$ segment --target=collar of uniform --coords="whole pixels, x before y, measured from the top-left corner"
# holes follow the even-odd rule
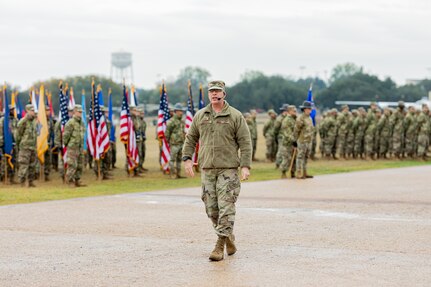
[[[228,102],[225,99],[224,104],[224,106],[221,112],[217,114],[217,112],[216,114],[212,108],[211,103],[207,105],[205,109],[205,113],[209,113],[213,115],[215,117],[221,116],[225,116],[230,115],[230,111]]]

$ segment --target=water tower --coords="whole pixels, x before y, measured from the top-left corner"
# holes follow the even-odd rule
[[[126,83],[133,83],[133,77],[132,58],[132,54],[128,52],[121,51],[119,52],[115,52],[111,54],[111,71],[110,76],[113,81],[121,83],[123,82],[123,79],[125,79]]]

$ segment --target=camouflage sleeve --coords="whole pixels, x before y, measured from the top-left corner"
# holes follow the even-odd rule
[[[247,125],[244,117],[241,115],[239,118],[238,127],[236,133],[236,140],[239,146],[240,152],[240,167],[246,167],[251,168],[252,149],[251,136]]]
[[[167,142],[171,141],[170,140],[170,139],[172,132],[173,126],[173,122],[171,119],[170,122],[169,120],[166,128],[165,135]]]
[[[278,135],[281,127],[281,122],[282,121],[276,120],[274,124],[274,136],[277,138]]]
[[[64,128],[63,138],[63,142],[65,146],[67,146],[69,142],[74,128],[71,120],[69,120],[66,124]]]
[[[270,121],[267,121],[264,126],[263,129],[263,136],[265,136],[269,127],[270,123]]]
[[[199,132],[198,123],[199,119],[196,115],[185,137],[185,140],[182,151],[182,155],[185,156],[192,158],[194,152],[200,136]]]
[[[60,121],[56,123],[54,127],[54,145],[58,147],[62,146],[61,145],[61,126]]]
[[[18,124],[16,132],[16,141],[18,147],[20,143],[24,132],[26,127],[27,117],[25,117],[19,121]]]
[[[299,135],[304,125],[304,123],[302,119],[300,118],[296,120],[294,131],[294,135],[293,138],[296,143],[297,139],[298,141]]]

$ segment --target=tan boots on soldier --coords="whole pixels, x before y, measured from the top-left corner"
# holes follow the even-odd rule
[[[224,255],[224,248],[226,241],[226,237],[219,236],[214,249],[211,253],[209,257],[210,260],[213,261],[219,261],[223,259]]]

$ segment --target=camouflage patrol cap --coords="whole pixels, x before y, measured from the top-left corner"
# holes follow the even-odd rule
[[[138,111],[140,112],[144,112],[144,107],[138,107]]]
[[[270,115],[271,114],[275,114],[276,116],[276,111],[275,113],[274,109],[269,109],[267,113]]]
[[[289,105],[288,108],[289,111],[294,110],[296,110],[297,109],[295,105]]]
[[[343,110],[347,108],[348,108],[350,107],[346,104],[345,104],[341,106],[342,111]]]
[[[356,109],[354,109],[350,112],[353,114],[357,114],[358,112],[358,110]]]
[[[14,109],[15,109],[15,106],[11,104],[8,105],[9,110]]]
[[[405,105],[404,101],[398,101],[398,106],[401,107],[405,107]]]
[[[225,92],[225,82],[223,81],[218,80],[216,81],[212,81],[208,83],[208,91],[215,90],[223,90],[221,91]]]
[[[250,112],[251,114],[256,113],[257,113],[256,109],[251,109]]]
[[[25,110],[28,111],[34,111],[34,106],[32,104],[28,104],[25,106]]]
[[[363,107],[359,107],[358,110],[358,111],[363,112],[365,112],[365,109]]]
[[[244,114],[244,118],[250,118],[251,116],[252,115],[248,112],[247,112],[245,113]]]
[[[102,112],[106,112],[107,110],[107,108],[106,107],[101,105],[100,108],[100,109]]]
[[[81,105],[76,104],[74,108],[74,111],[82,112],[83,110]]]
[[[74,108],[70,106],[68,106],[68,111],[71,112],[75,109]]]
[[[131,106],[129,107],[130,111],[134,111],[138,109],[137,108],[136,106]]]
[[[328,112],[333,113],[338,113],[338,110],[335,108],[333,108]]]

